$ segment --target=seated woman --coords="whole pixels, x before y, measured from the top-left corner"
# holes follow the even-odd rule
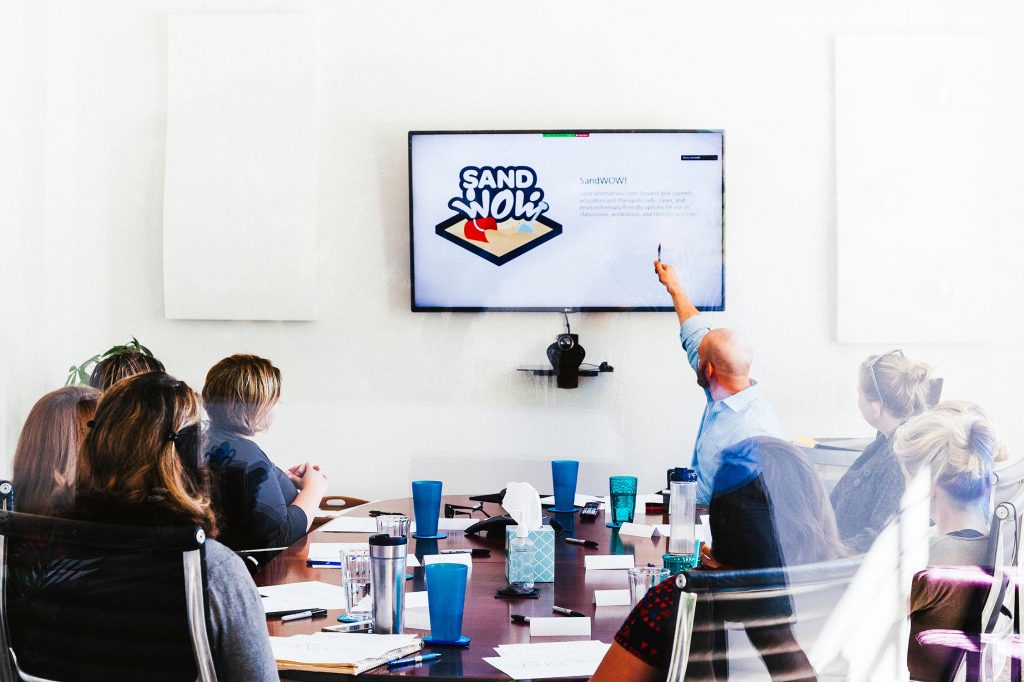
[[[784,440],[755,436],[723,451],[722,467],[716,475],[709,511],[710,530],[715,540],[714,547],[703,553],[702,562],[705,569],[758,570],[825,561],[845,556],[828,499],[810,462],[799,449]],[[723,622],[741,622],[774,679],[814,680],[814,672],[791,631],[792,606],[788,597],[715,600],[713,593],[707,601],[699,598],[686,679],[723,679],[728,676]],[[671,656],[680,593],[672,577],[649,591],[623,624],[593,680],[603,682],[628,679],[643,682],[665,679]],[[699,583],[700,571],[690,574]]]
[[[877,432],[876,438],[855,461],[839,481],[830,496],[841,539],[855,553],[866,553],[877,536],[896,513],[905,485],[905,478],[892,449],[893,432],[904,422],[929,408],[932,385],[929,366],[904,356],[901,350],[869,357],[861,366],[858,384],[858,406],[863,417]]]
[[[185,384],[159,371],[136,375],[114,384],[101,400],[92,427],[83,444],[77,478],[77,500],[69,516],[80,520],[133,525],[194,525],[202,527],[210,538],[216,536],[217,528],[208,495],[202,490],[202,477],[196,461],[202,454],[201,429],[196,428],[201,411],[199,397]],[[206,596],[208,607],[208,633],[218,677],[231,680],[278,680],[259,594],[240,558],[215,540],[206,540]]]
[[[124,378],[149,371],[166,371],[163,363],[153,356],[134,351],[128,351],[109,356],[100,361],[94,368],[89,381],[89,385],[103,391],[107,390],[111,385]]]
[[[914,475],[922,466],[929,465],[931,480],[931,517],[935,525],[929,549],[929,567],[984,566],[988,547],[989,514],[992,491],[992,462],[998,446],[992,423],[982,409],[968,402],[946,402],[910,421],[896,432],[893,449],[909,475]],[[911,634],[908,653],[908,666],[913,680],[942,680],[957,657],[957,648],[928,642],[930,631],[977,632],[979,599],[974,582],[966,572],[925,570],[914,577],[911,595]]]
[[[308,463],[293,467],[286,472],[277,467],[251,437],[270,427],[274,419],[280,395],[280,371],[267,360],[253,355],[234,355],[220,361],[209,370],[203,390],[203,397],[211,422],[208,438],[207,460],[216,477],[215,492],[223,543],[236,550],[282,547],[288,546],[307,533],[327,487],[327,479],[318,466]]]
[[[41,515],[59,515],[69,507],[73,500],[80,445],[87,431],[87,424],[93,417],[101,392],[93,388],[82,386],[68,386],[48,393],[34,405],[27,418],[16,446],[12,477],[15,490],[15,509],[20,512]]]

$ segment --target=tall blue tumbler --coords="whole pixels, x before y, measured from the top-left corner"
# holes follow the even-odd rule
[[[464,646],[469,643],[469,638],[461,634],[463,618],[468,567],[464,564],[444,563],[436,563],[425,566],[431,634],[423,640],[433,644],[444,644]]]
[[[579,465],[578,460],[551,460],[555,505],[550,511],[561,513],[569,513],[577,511],[575,504],[575,495]]]
[[[418,539],[440,539],[448,537],[443,533],[439,534],[437,528],[440,509],[442,481],[412,481],[412,492],[414,511],[417,529],[412,535]]]

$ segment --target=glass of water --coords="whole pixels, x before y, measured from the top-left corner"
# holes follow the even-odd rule
[[[410,517],[403,515],[381,515],[376,517],[377,533],[386,534],[393,537],[408,537],[410,526]]]
[[[647,594],[648,590],[669,578],[670,574],[669,570],[665,568],[653,567],[635,567],[627,570],[629,585],[631,607],[635,607],[643,598]]]
[[[368,619],[372,605],[368,604],[363,607],[366,611],[357,611],[358,605],[363,598],[369,596],[371,581],[369,550],[361,550],[355,551],[349,550],[340,552],[341,564],[342,586],[345,591],[346,601],[346,611],[347,615],[365,614]]]

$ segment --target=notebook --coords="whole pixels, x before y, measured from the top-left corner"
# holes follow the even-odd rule
[[[321,632],[313,634],[270,638],[275,659],[279,670],[295,670],[356,675],[389,662],[415,653],[423,648],[422,640],[416,635],[390,635],[355,633],[338,633]]]

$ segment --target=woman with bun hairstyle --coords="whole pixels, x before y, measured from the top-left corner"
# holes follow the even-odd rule
[[[268,360],[252,355],[239,354],[223,359],[209,370],[203,390],[205,405],[211,420],[208,442],[207,460],[217,479],[218,512],[225,544],[237,550],[289,546],[307,533],[327,486],[327,479],[317,466],[307,462],[284,471],[274,464],[267,455],[252,439],[254,435],[269,428],[274,420],[281,390],[281,372]]]
[[[73,502],[80,445],[87,431],[87,424],[93,417],[101,394],[99,390],[84,386],[67,386],[45,394],[32,408],[21,431],[15,452],[12,477],[15,490],[15,508],[20,512],[39,515],[61,515]]]
[[[217,527],[198,461],[203,452],[202,431],[198,426],[201,410],[199,398],[187,385],[161,372],[150,372],[123,379],[109,389],[100,402],[91,429],[83,442],[77,476],[77,498],[70,517],[87,521],[139,526],[194,525],[203,528],[209,539],[217,536]],[[207,627],[218,677],[227,680],[278,680],[260,597],[245,566],[235,554],[214,539],[205,540]]]
[[[991,421],[981,408],[969,402],[945,402],[897,429],[892,448],[910,477],[924,465],[930,468],[931,485],[930,514],[935,525],[929,548],[929,569],[915,575],[911,592],[911,632],[907,663],[914,680],[944,680],[957,657],[957,643],[962,646],[963,636],[953,638],[957,642],[951,644],[948,635],[954,633],[979,634],[981,597],[979,591],[992,578],[978,569],[986,563],[993,478],[993,459],[999,447]]]
[[[905,489],[905,476],[892,451],[892,437],[896,429],[909,419],[928,409],[932,387],[931,370],[926,364],[912,360],[898,350],[868,358],[861,366],[858,384],[858,403],[862,416],[878,432],[876,437],[838,482],[830,496],[841,538],[851,551],[861,553],[867,552],[877,536],[897,512],[900,499]]]

